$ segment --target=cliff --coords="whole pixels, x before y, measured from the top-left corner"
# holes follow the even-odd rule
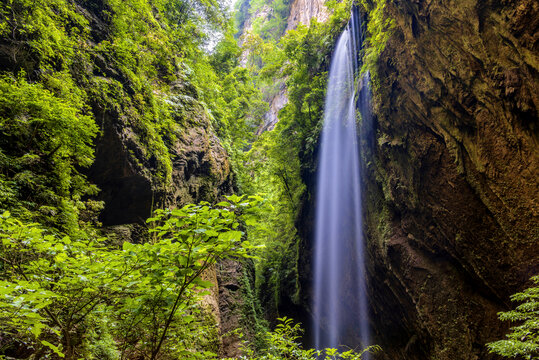
[[[539,272],[539,135],[537,107],[539,103],[539,65],[538,50],[539,4],[528,0],[503,1],[457,1],[450,4],[420,0],[412,3],[403,1],[387,2],[386,15],[396,20],[396,28],[377,64],[379,84],[374,88],[374,143],[366,156],[368,163],[365,205],[367,212],[370,285],[373,325],[380,343],[392,359],[490,359],[484,344],[501,337],[509,325],[498,322],[496,313],[511,307],[509,296],[525,287],[529,278]]]
[[[486,343],[503,337],[510,325],[497,320],[497,312],[513,308],[509,296],[529,285],[529,278],[539,272],[539,130],[537,121],[539,67],[538,50],[539,5],[534,1],[518,0],[502,2],[458,1],[449,4],[421,0],[387,2],[384,17],[395,19],[395,27],[376,64],[373,85],[373,120],[361,124],[364,170],[364,218],[368,252],[368,277],[373,341],[384,349],[383,359],[496,359],[486,349]],[[302,177],[308,189],[297,224],[302,240],[298,265],[302,305],[309,310],[312,293],[311,272],[316,152],[313,157],[304,156]],[[352,312],[356,307],[354,297],[344,295],[343,300]]]
[[[323,23],[329,18],[329,11],[325,6],[323,0],[293,0],[283,9],[275,8],[273,4],[266,4],[257,8],[251,8],[250,1],[245,1],[240,5],[239,13],[243,15],[244,20],[240,23],[241,29],[240,44],[242,44],[248,35],[259,31],[262,38],[272,38],[277,40],[288,31],[296,29],[301,24],[308,26],[314,18]],[[266,96],[266,100],[269,105],[269,109],[264,116],[262,125],[257,129],[258,136],[265,131],[272,130],[279,120],[278,115],[279,111],[285,107],[288,102],[288,96],[285,79],[280,79],[277,91]],[[241,55],[240,62],[243,66],[247,66],[249,55],[249,49],[244,49]],[[277,19],[277,26],[266,29],[260,30],[260,26],[255,24],[266,24]]]
[[[156,177],[156,159],[145,156],[144,148],[137,140],[138,132],[126,123],[126,119],[107,112],[102,112],[98,117],[104,119],[102,131],[97,141],[95,161],[88,173],[89,179],[100,187],[98,198],[104,202],[105,206],[101,214],[101,220],[105,226],[136,223],[140,223],[150,216],[152,210],[158,207],[176,207],[199,201],[215,202],[221,195],[232,193],[232,177],[227,154],[214,133],[203,108],[195,100],[191,100],[190,111],[177,112],[178,120],[186,124],[168,150],[172,161],[171,180],[167,186],[162,186],[162,180]],[[181,107],[181,93],[177,92],[170,101],[176,101],[174,106]]]
[[[303,24],[308,26],[313,19],[317,19],[318,21],[323,22],[327,20],[329,16],[328,10],[325,6],[323,0],[294,0],[291,4],[290,9],[290,13],[288,17],[286,30],[295,29],[299,24]]]

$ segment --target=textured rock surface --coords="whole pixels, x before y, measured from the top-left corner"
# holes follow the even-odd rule
[[[539,272],[539,131],[537,120],[539,72],[539,4],[534,0],[494,1],[465,0],[442,2],[418,0],[389,2],[387,11],[396,21],[396,29],[378,63],[379,85],[375,91],[376,139],[368,156],[369,166],[366,199],[370,260],[369,268],[373,323],[377,338],[391,359],[491,359],[483,344],[503,335],[506,325],[497,320],[496,313],[510,307],[509,295],[525,287],[529,277]]]
[[[240,263],[232,260],[225,260],[218,265],[219,297],[219,305],[221,317],[220,335],[222,336],[222,343],[221,356],[226,357],[237,357],[241,355],[241,340],[238,334],[233,331],[241,327],[242,313],[241,307],[244,305],[244,300],[240,289],[242,286],[241,282],[243,267]]]
[[[107,112],[97,118],[103,118],[102,134],[98,140],[96,151],[96,159],[88,175],[91,180],[101,188],[99,199],[105,201],[105,208],[100,218],[105,226],[143,222],[151,213],[152,209],[160,206],[175,207],[203,200],[211,202],[232,191],[232,181],[227,154],[214,133],[202,108],[194,102],[193,108],[183,115],[183,128],[173,146],[169,149],[173,163],[172,172],[172,182],[164,188],[160,185],[160,181],[154,177],[156,163],[154,158],[147,159],[136,139],[137,135],[127,124],[126,120]]]
[[[298,24],[302,24],[309,25],[312,19],[315,18],[319,21],[323,22],[327,20],[329,16],[329,10],[324,6],[325,0],[294,0],[291,5],[290,12],[287,23],[287,31],[296,28]]]
[[[274,128],[278,121],[278,114],[280,110],[284,108],[288,102],[288,97],[286,85],[285,85],[284,80],[281,84],[278,92],[268,100],[269,105],[269,109],[264,115],[263,122],[257,130],[257,135],[259,135],[266,131],[270,131]]]

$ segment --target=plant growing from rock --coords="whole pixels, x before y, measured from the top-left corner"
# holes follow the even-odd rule
[[[535,360],[539,359],[539,275],[531,278],[534,285],[524,291],[511,296],[512,301],[522,302],[514,310],[498,313],[499,317],[501,321],[521,322],[520,325],[511,328],[512,332],[506,335],[507,339],[501,340],[487,344],[491,353],[495,353],[505,357],[514,358],[518,357],[529,360]]]

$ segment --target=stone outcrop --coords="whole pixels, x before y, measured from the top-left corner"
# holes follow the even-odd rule
[[[323,22],[328,19],[330,14],[328,10],[324,5],[325,1],[323,0],[294,0],[291,5],[290,10],[290,14],[288,18],[286,31],[296,28],[299,24],[309,25],[312,19],[316,18],[319,22]]]
[[[222,340],[221,356],[234,358],[241,355],[241,349],[242,341],[239,334],[235,331],[241,328],[242,312],[242,308],[244,305],[244,297],[241,291],[242,283],[241,283],[243,267],[240,263],[229,259],[218,264],[219,298],[219,305],[221,317],[220,329],[220,333]]]
[[[374,141],[365,155],[368,161],[365,200],[369,256],[370,291],[375,337],[386,351],[388,359],[495,359],[486,350],[485,343],[502,337],[509,325],[498,321],[496,313],[511,307],[509,296],[525,287],[529,278],[539,272],[539,134],[537,109],[539,104],[539,4],[534,0],[493,1],[463,0],[448,2],[418,1],[389,1],[385,12],[396,20],[396,28],[378,62],[378,77],[374,100],[375,124]]]
[[[278,115],[279,111],[284,108],[288,102],[288,98],[287,89],[284,81],[281,81],[278,92],[272,96],[268,100],[269,106],[269,110],[264,114],[264,118],[262,124],[257,130],[257,135],[259,135],[266,131],[271,131],[275,126],[279,120]]]
[[[203,200],[213,202],[223,195],[231,193],[233,183],[227,154],[211,128],[209,120],[201,106],[191,99],[190,109],[182,111],[183,127],[169,150],[172,161],[172,181],[166,186],[161,186],[162,180],[155,177],[157,163],[154,158],[147,159],[134,131],[128,124],[126,120],[112,113],[104,113],[96,118],[104,118],[102,132],[96,147],[96,159],[87,176],[101,189],[99,199],[104,201],[105,207],[101,215],[101,221],[107,226],[135,223],[141,223],[150,216],[152,210],[160,206],[175,207]],[[171,103],[175,101],[180,106],[180,100],[172,98]]]
[[[261,333],[265,328],[265,322],[261,316],[261,310],[256,299],[255,282],[255,274],[254,263],[247,260],[238,261],[234,259],[227,259],[217,264],[217,274],[219,297],[220,321],[219,333],[221,337],[221,343],[220,356],[223,358],[237,358],[243,354],[242,348],[246,344],[255,344],[261,340],[258,337],[266,335]]]

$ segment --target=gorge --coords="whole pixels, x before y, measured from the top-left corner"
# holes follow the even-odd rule
[[[502,360],[487,344],[503,338],[516,323],[498,320],[498,313],[515,308],[510,296],[534,285],[530,278],[539,273],[539,4],[533,0],[363,0],[357,1],[285,0],[239,0],[229,12],[227,1],[147,0],[10,0],[0,4],[0,357],[8,359],[201,359],[246,357],[250,359],[314,359],[306,348],[349,346],[358,353],[367,345],[378,344],[382,350],[361,357],[384,360]],[[300,321],[305,330],[301,349],[300,332],[291,325]],[[535,359],[539,350],[531,350],[526,356]],[[519,341],[534,343],[531,335]]]

